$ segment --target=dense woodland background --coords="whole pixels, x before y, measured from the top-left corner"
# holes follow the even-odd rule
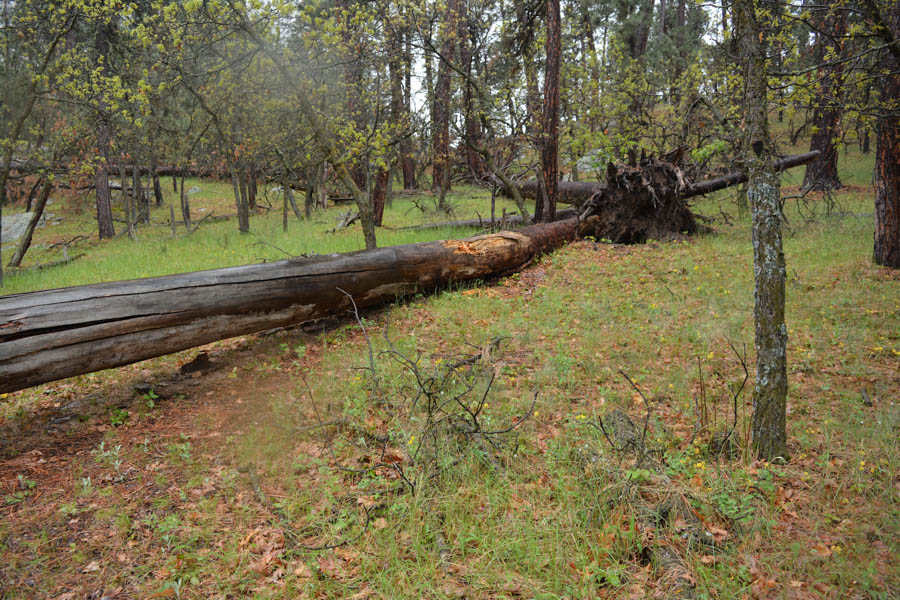
[[[683,0],[370,2],[68,1],[2,3],[0,39],[0,206],[5,217],[30,215],[24,236],[4,245],[0,336],[0,597],[191,597],[890,598],[898,595],[900,320],[900,1],[694,3]],[[472,231],[534,221],[539,231],[566,231],[545,250],[575,238],[575,222],[555,222],[572,189],[638,190],[654,219],[663,219],[674,199],[690,227],[627,240],[584,229],[613,196],[581,195],[580,240],[544,257],[526,251],[487,286],[456,282],[423,300],[418,282],[404,289],[418,300],[379,312],[346,311],[373,289],[352,262],[409,257],[438,271],[471,270],[481,244],[521,243],[521,233],[459,242]],[[277,295],[264,277],[246,303],[208,284],[217,274],[187,274],[202,293],[183,293],[179,279],[143,277],[276,261],[292,255],[310,258],[229,271],[263,273],[346,259],[355,289],[327,280],[300,313],[324,319],[297,328],[289,284]],[[66,348],[74,377],[47,384],[61,357],[39,344],[84,338],[102,348],[132,317],[150,342],[126,344],[134,355]],[[49,292],[59,298],[97,291],[98,310],[71,310],[22,292],[114,280],[120,285]],[[183,317],[183,298],[194,301],[180,337],[202,330],[204,342],[252,331],[265,331],[176,354],[169,312]],[[691,194],[692,185],[729,173],[747,181],[727,193]],[[32,352],[48,360],[23,387],[7,367]],[[815,150],[818,159],[791,173],[776,172],[779,158]],[[143,294],[153,286],[175,285],[162,310]],[[314,256],[413,242],[422,244],[343,257]],[[117,286],[127,308],[104,304],[104,290]],[[90,371],[152,356],[161,357],[96,373]]]
[[[324,201],[323,188],[356,201],[367,247],[373,247],[389,190],[431,188],[443,196],[457,181],[508,182],[541,174],[535,220],[550,219],[556,210],[557,177],[597,179],[609,161],[623,160],[629,152],[664,153],[684,146],[689,152],[692,176],[701,177],[721,166],[740,166],[748,86],[739,30],[731,6],[680,1],[487,2],[452,0],[445,2],[306,2],[302,3],[166,2],[3,2],[2,94],[3,162],[0,203],[35,205],[45,185],[81,190],[85,202],[95,201],[99,237],[114,236],[113,208],[122,212],[127,228],[149,220],[149,202],[163,203],[159,174],[209,174],[232,182],[240,231],[249,230],[248,214],[256,207],[256,182],[270,181],[307,190],[306,211]],[[898,3],[867,0],[860,2],[801,3],[761,2],[753,18],[765,47],[768,109],[782,144],[809,138],[822,157],[807,169],[804,189],[832,189],[841,185],[835,160],[847,143],[880,153],[876,179],[881,205],[896,203]],[[876,262],[897,266],[896,208],[875,211],[883,226],[876,226]],[[130,178],[153,191],[122,201],[110,195],[109,177]],[[189,195],[181,194],[181,218],[190,222]]]

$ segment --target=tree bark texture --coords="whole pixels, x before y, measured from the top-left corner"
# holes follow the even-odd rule
[[[763,459],[787,458],[786,421],[787,376],[786,361],[787,330],[785,323],[785,262],[782,246],[780,192],[780,180],[773,163],[773,147],[768,128],[768,114],[765,34],[757,19],[756,0],[734,0],[734,15],[737,41],[743,61],[742,67],[744,80],[743,116],[746,124],[742,150],[748,173],[747,195],[752,215],[752,238],[754,259],[755,299],[754,313],[757,362],[756,382],[753,395],[752,442],[758,456]]]
[[[374,219],[376,226],[382,226],[383,219],[383,215],[387,198],[388,188],[388,182],[391,172],[387,168],[376,172],[372,195]]]
[[[115,236],[110,199],[108,158],[109,148],[109,126],[105,117],[101,116],[97,134],[98,152],[100,160],[95,173],[95,191],[96,211],[98,226],[99,239],[111,238]]]
[[[530,263],[535,257],[574,240],[576,221],[572,219],[518,230],[460,240],[405,245],[365,251],[129,281],[20,294],[0,298],[0,393],[8,392],[70,376],[118,366],[235,336],[323,317],[346,314],[352,303],[341,290],[346,290],[360,307],[380,305],[409,295],[457,282],[491,277],[513,272]]]
[[[560,91],[559,87],[561,52],[560,0],[546,0],[546,25],[547,29],[546,50],[546,63],[544,83],[544,92],[541,139],[541,155],[544,197],[543,214],[535,214],[535,219],[541,221],[554,221],[558,196],[558,173],[559,113]]]
[[[897,269],[900,268],[900,61],[894,53],[885,52],[880,62],[881,72],[880,92],[882,108],[877,125],[875,180],[876,195],[875,202],[874,260],[876,264]],[[892,9],[886,20],[890,27],[894,40],[900,40],[900,2],[894,2]]]
[[[403,28],[403,61],[404,81],[403,96],[404,112],[407,122],[409,122],[412,96],[411,90],[412,82],[412,33],[408,25]],[[404,136],[400,143],[401,165],[403,176],[403,187],[407,190],[417,190],[416,172],[412,141],[409,136]]]
[[[99,162],[95,175],[95,197],[99,239],[112,238],[115,234],[113,223],[109,187],[109,157],[111,126],[105,113],[106,109],[105,103],[101,99],[98,111],[97,150],[99,158]],[[105,77],[108,73],[111,31],[111,24],[99,24],[95,38],[95,49],[101,62],[101,74]]]
[[[835,60],[842,55],[840,41],[846,35],[846,13],[842,10],[838,13],[835,0],[830,0],[826,7],[817,11],[822,14],[817,20],[820,31],[814,52],[814,60],[821,65],[819,69],[819,86],[816,90],[812,120],[813,132],[810,144],[810,150],[818,150],[822,153],[812,162],[807,165],[803,184],[803,188],[825,190],[841,188],[841,183],[838,172],[838,151],[836,141],[840,137],[841,117],[841,97],[843,82],[843,69],[841,64],[831,65],[822,64],[829,60]]]
[[[474,40],[474,34],[472,20],[468,12],[468,0],[458,0],[460,7],[460,16],[458,20],[458,44],[461,70],[467,74],[463,82],[462,93],[465,143],[464,150],[465,158],[468,171],[467,176],[477,182],[483,180],[485,173],[485,166],[481,155],[476,148],[481,145],[482,139],[481,126],[475,103],[475,95],[472,84],[472,80],[477,62],[473,56]]]
[[[452,71],[447,61],[453,61],[453,52],[457,35],[458,4],[459,0],[449,0],[441,30],[441,46],[440,51],[443,59],[439,60],[432,112],[432,149],[433,153],[432,172],[432,190],[437,191],[447,181],[448,186],[445,191],[449,191],[449,179],[444,172],[448,174],[451,167],[450,144],[450,119],[451,79]]]

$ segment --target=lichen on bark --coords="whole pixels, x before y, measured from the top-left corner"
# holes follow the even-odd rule
[[[765,459],[787,458],[786,431],[786,404],[787,390],[785,304],[785,262],[782,246],[781,223],[780,180],[774,166],[775,153],[768,129],[766,74],[766,36],[760,23],[755,0],[734,0],[734,11],[739,55],[743,57],[744,94],[743,103],[744,123],[743,160],[748,173],[747,196],[752,215],[755,291],[754,317],[757,358],[756,382],[753,397],[752,442],[758,456]]]

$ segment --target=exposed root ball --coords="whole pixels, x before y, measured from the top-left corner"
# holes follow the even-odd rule
[[[638,165],[623,166],[608,165],[606,185],[585,204],[581,213],[578,234],[582,237],[590,236],[619,243],[632,244],[643,243],[651,239],[664,240],[696,233],[701,230],[681,194],[689,186],[679,165],[680,151],[676,152],[657,159],[642,157]]]

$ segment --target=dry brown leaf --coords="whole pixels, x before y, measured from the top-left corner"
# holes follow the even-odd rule
[[[353,595],[349,597],[349,600],[364,600],[371,597],[374,593],[371,589],[367,584],[363,584],[363,586],[360,591]]]
[[[100,570],[100,565],[98,561],[92,561],[88,564],[82,568],[81,573],[87,573],[96,572]]]
[[[388,524],[387,520],[382,517],[374,519],[372,523],[373,527],[377,530],[382,530],[386,528]]]
[[[361,496],[357,498],[357,504],[364,507],[364,508],[369,509],[377,505],[377,500],[372,496]]]
[[[344,568],[341,562],[334,555],[323,555],[316,560],[320,571],[324,574],[335,579],[341,579],[344,575]]]
[[[302,562],[299,562],[293,571],[293,574],[297,577],[304,580],[309,579],[313,576],[313,573],[309,566]]]
[[[716,526],[712,525],[708,527],[709,533],[713,536],[716,542],[721,542],[725,540],[729,537],[728,531]]]

